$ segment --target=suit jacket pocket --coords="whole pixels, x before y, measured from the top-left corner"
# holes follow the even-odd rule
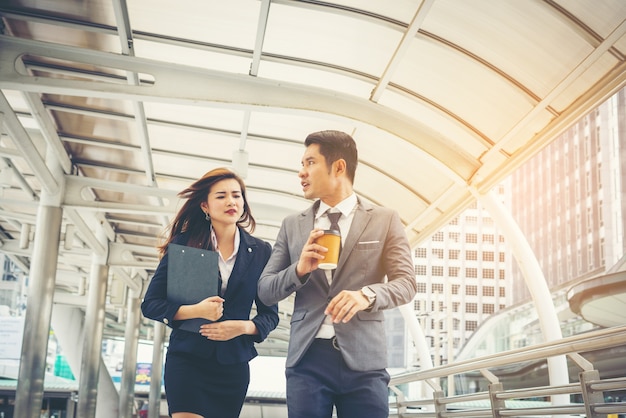
[[[375,321],[382,322],[384,319],[384,313],[381,311],[372,312],[364,311],[360,311],[358,312],[357,313],[357,318],[362,321]]]
[[[363,251],[378,250],[382,248],[382,242],[378,240],[373,240],[369,241],[358,241],[355,247],[355,250],[359,251]]]
[[[307,312],[308,311],[304,310],[293,311],[292,317],[290,323],[294,324],[293,323],[301,321],[306,317]]]

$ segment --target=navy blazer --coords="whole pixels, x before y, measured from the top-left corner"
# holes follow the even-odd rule
[[[179,329],[181,321],[172,319],[181,305],[167,302],[167,276],[168,256],[165,252],[152,278],[141,305],[142,312],[145,317],[165,323],[173,329],[170,338],[168,352],[186,353],[201,357],[208,357],[215,353],[218,362],[222,364],[235,364],[249,361],[258,354],[254,346],[254,342],[262,342],[277,325],[279,321],[277,305],[266,306],[257,298],[257,285],[260,275],[270,256],[271,244],[252,236],[240,227],[240,242],[235,264],[224,295],[220,295],[225,299],[223,316],[218,321],[233,320],[250,320],[252,302],[256,304],[257,314],[252,320],[260,333],[256,335],[242,335],[227,341],[211,341],[199,334]],[[173,243],[186,245],[189,236],[184,233],[174,238]]]

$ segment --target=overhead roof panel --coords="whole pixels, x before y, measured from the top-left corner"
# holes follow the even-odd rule
[[[505,133],[510,125],[519,119],[531,109],[532,103],[528,96],[516,86],[496,72],[490,70],[470,56],[462,54],[440,43],[435,43],[427,40],[415,39],[408,51],[406,57],[398,67],[392,81],[411,90],[428,101],[436,103],[444,110],[450,113],[495,141]],[[468,100],[459,100],[456,96],[461,89],[467,93]],[[498,117],[494,118],[495,113]]]
[[[299,7],[297,2],[281,4],[271,4],[264,44],[264,53],[275,54],[347,68],[373,75],[378,75],[382,73],[402,35],[400,31],[362,19],[358,13],[336,13],[330,8],[307,8]]]
[[[173,216],[179,203],[175,194],[214,166],[232,166],[247,172],[250,200],[263,238],[272,241],[283,217],[307,208],[298,177],[304,138],[313,131],[335,128],[352,134],[358,142],[361,162],[354,187],[368,199],[399,210],[412,246],[424,241],[474,201],[477,193],[486,193],[593,107],[626,84],[626,4],[622,0],[464,1],[449,0],[405,1],[344,0],[331,2],[278,0],[186,1],[145,0],[76,2],[72,1],[7,0],[0,4],[3,33],[0,38],[0,169],[13,171],[0,190],[0,248],[28,271],[30,255],[18,249],[23,225],[35,225],[36,203],[47,190],[57,191],[65,181],[63,230],[77,228],[79,238],[62,254],[64,269],[76,253],[75,269],[89,270],[89,251],[102,251],[94,233],[104,224],[113,250],[112,270],[129,276],[129,264],[136,261],[133,272],[146,281],[156,265],[152,235]],[[51,169],[56,157],[64,174]],[[124,247],[125,242],[144,245],[142,249]],[[62,291],[72,286],[73,277],[67,277]]]
[[[618,26],[623,23],[623,17],[626,12],[626,3],[621,0],[605,0],[593,2],[588,2],[582,1],[578,2],[574,2],[567,0],[554,0],[553,3],[558,10],[562,13],[569,14],[572,22],[576,22],[580,28],[583,26],[592,32],[598,35],[600,39],[608,37],[611,32]]]
[[[570,68],[580,62],[593,48],[582,34],[580,29],[570,21],[569,17],[558,12],[547,2],[490,1],[486,0],[475,2],[459,2],[452,0],[435,1],[431,11],[424,21],[423,29],[431,37],[456,49],[458,53],[472,56],[476,61],[485,64],[485,71],[497,71],[531,93],[539,97],[549,93],[554,84],[566,76]]]
[[[134,0],[128,2],[128,13],[133,31],[142,32],[191,41],[244,49],[253,50],[255,42],[259,12],[261,2],[253,0],[231,0],[227,1],[213,0],[204,0],[200,2],[193,0],[178,0],[174,3],[167,0]]]
[[[439,133],[441,138],[447,142],[449,146],[460,151],[477,160],[494,143],[491,139],[458,117],[448,112],[435,102],[430,102],[423,100],[418,102],[411,94],[396,90],[389,89],[383,93],[379,102],[380,104],[393,109],[401,113],[419,120],[427,120],[431,128],[435,131]]]
[[[146,40],[139,36],[134,42],[134,47],[135,55],[139,57],[157,60],[167,60],[175,57],[174,62],[184,65],[242,74],[248,74],[250,67],[250,53],[233,54],[223,50],[209,47],[203,45],[182,43],[175,39],[171,39],[167,41],[159,38],[149,37]]]

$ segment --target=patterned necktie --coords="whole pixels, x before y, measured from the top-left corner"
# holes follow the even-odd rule
[[[341,212],[328,212],[327,210],[326,214],[329,219],[331,224],[330,227],[331,230],[336,230],[340,232],[340,228],[338,224],[338,221],[341,216]]]
[[[339,225],[338,226],[338,221],[342,214],[341,212],[334,212],[326,211],[326,214],[329,219],[331,224],[330,227],[331,230],[335,230],[339,232],[340,234],[340,254],[342,249],[341,231]]]
[[[341,232],[340,228],[338,224],[338,221],[342,214],[341,212],[330,212],[330,210],[329,209],[326,213],[326,214],[331,223],[330,228],[331,230],[335,230],[339,232],[340,234],[340,245],[339,254],[341,254],[342,246],[341,236]],[[331,277],[334,276],[335,270],[332,270],[331,275]]]

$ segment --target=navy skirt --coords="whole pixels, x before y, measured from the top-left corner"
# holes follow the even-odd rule
[[[207,359],[183,353],[168,353],[166,359],[164,377],[165,392],[169,409],[169,414],[180,412],[188,412],[198,414],[206,418],[237,418],[242,408],[249,384],[250,374],[248,362],[231,365],[223,365],[218,363],[214,356]]]

